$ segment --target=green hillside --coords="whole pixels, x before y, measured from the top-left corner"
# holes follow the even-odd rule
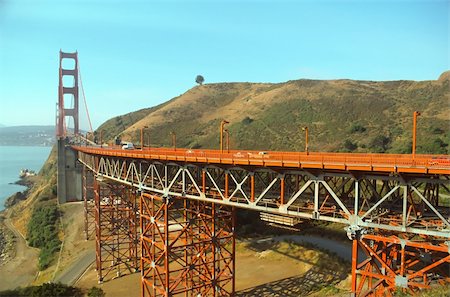
[[[174,130],[177,134],[177,143],[178,147],[201,148],[217,148],[219,144],[219,124],[222,119],[230,121],[231,148],[300,151],[304,149],[304,134],[300,127],[309,126],[310,151],[342,151],[407,153],[411,152],[412,124],[412,115],[415,110],[421,111],[421,115],[418,119],[418,134],[417,153],[448,153],[450,140],[450,72],[445,72],[437,81],[389,81],[385,82],[342,80],[298,80],[275,84],[247,83],[230,83],[208,84],[194,87],[182,95],[158,106],[116,117],[103,124],[97,131],[103,130],[104,139],[111,141],[116,135],[139,144],[140,127],[145,127],[145,139],[146,145],[150,137],[151,146],[170,146],[169,133]]]

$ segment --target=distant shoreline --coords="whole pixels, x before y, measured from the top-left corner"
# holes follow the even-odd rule
[[[2,212],[18,203],[19,202],[27,199],[30,190],[36,181],[36,180],[35,176],[29,176],[27,177],[19,178],[17,181],[9,183],[26,187],[27,188],[22,191],[18,191],[14,193],[6,198],[3,204],[4,208],[4,210],[0,211],[1,212]]]
[[[52,144],[39,145],[33,144],[0,144],[0,146],[5,147],[13,147],[17,146],[26,147],[51,147],[56,143],[52,143]]]

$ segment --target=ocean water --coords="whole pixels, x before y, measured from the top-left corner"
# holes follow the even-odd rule
[[[51,147],[41,147],[19,146],[0,146],[0,210],[4,210],[4,202],[9,196],[19,191],[23,191],[27,188],[19,185],[11,184],[20,179],[19,178],[20,170],[26,168],[38,172],[50,154]]]

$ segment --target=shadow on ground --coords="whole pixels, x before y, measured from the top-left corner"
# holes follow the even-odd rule
[[[237,292],[236,296],[239,297],[250,296],[285,297],[292,297],[305,296],[315,291],[319,290],[323,287],[329,285],[334,285],[347,278],[348,273],[341,271],[335,271],[330,269],[315,267],[313,267],[303,275],[291,277],[250,288]]]

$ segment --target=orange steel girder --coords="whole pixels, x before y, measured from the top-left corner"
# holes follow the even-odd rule
[[[400,237],[367,234],[353,240],[352,257],[352,296],[392,296],[399,291],[413,295],[422,289],[427,289],[434,285],[443,285],[450,283],[450,259],[448,242],[443,239],[439,239],[426,237],[419,240],[411,240],[404,234]],[[361,255],[360,250],[364,253],[363,259],[359,259]]]
[[[114,277],[110,274],[115,272],[117,277],[122,276],[127,270],[131,273],[138,271],[139,266],[138,251],[139,242],[138,235],[138,208],[136,195],[125,185],[110,183],[99,181],[97,177],[94,181],[95,205],[96,245],[96,267],[99,283]]]
[[[92,171],[88,170],[84,165],[83,170],[83,177],[82,181],[83,185],[83,193],[84,211],[85,225],[84,229],[85,235],[86,240],[88,240],[95,236],[95,216],[94,193],[94,181],[95,177]]]
[[[233,209],[227,206],[196,201],[183,198],[174,198],[166,196],[143,193],[140,200],[141,250],[141,296],[233,296],[235,291],[235,256],[234,213]]]
[[[321,170],[285,170],[281,168],[275,170],[254,166],[213,166],[205,164],[189,164],[91,155],[80,152],[80,161],[105,179],[110,179],[144,192],[154,194],[150,200],[148,194],[141,196],[141,214],[148,214],[141,219],[142,237],[142,296],[167,296],[179,294],[191,295],[210,287],[198,287],[197,280],[203,280],[207,284],[211,284],[207,276],[208,268],[197,268],[193,273],[185,272],[179,267],[190,267],[189,261],[182,264],[176,250],[170,250],[172,246],[183,246],[180,237],[195,237],[188,228],[184,231],[187,235],[177,235],[173,225],[184,226],[183,222],[169,219],[165,222],[166,217],[182,218],[190,208],[178,205],[174,201],[185,199],[194,205],[198,203],[203,205],[219,204],[223,207],[238,207],[309,219],[346,223],[349,237],[358,237],[362,231],[407,233],[411,236],[427,236],[431,245],[442,236],[448,240],[448,219],[449,209],[446,203],[449,176],[390,175],[370,173],[352,173]],[[448,265],[448,243],[440,244],[447,252],[433,253],[431,257],[438,264],[439,268],[423,263],[419,265],[421,245],[427,245],[426,241],[415,245],[406,242],[404,266],[406,270],[399,274],[397,266],[388,270],[389,265],[397,265],[400,242],[391,241],[385,249],[376,244],[372,258],[353,262],[354,292],[358,296],[382,294],[390,296],[396,287],[410,292],[429,287],[433,282],[430,276],[420,271],[425,267],[436,278],[436,270]],[[368,252],[367,246],[374,248],[372,243],[362,244],[372,235],[364,235],[354,249]],[[439,275],[440,282],[449,282],[448,276]],[[172,197],[168,206],[162,203],[164,197]],[[166,224],[171,232],[162,232]],[[201,213],[208,213],[208,208],[203,207]],[[158,241],[160,248],[152,251]],[[159,221],[154,220],[159,215]],[[414,260],[407,259],[415,256]]]

